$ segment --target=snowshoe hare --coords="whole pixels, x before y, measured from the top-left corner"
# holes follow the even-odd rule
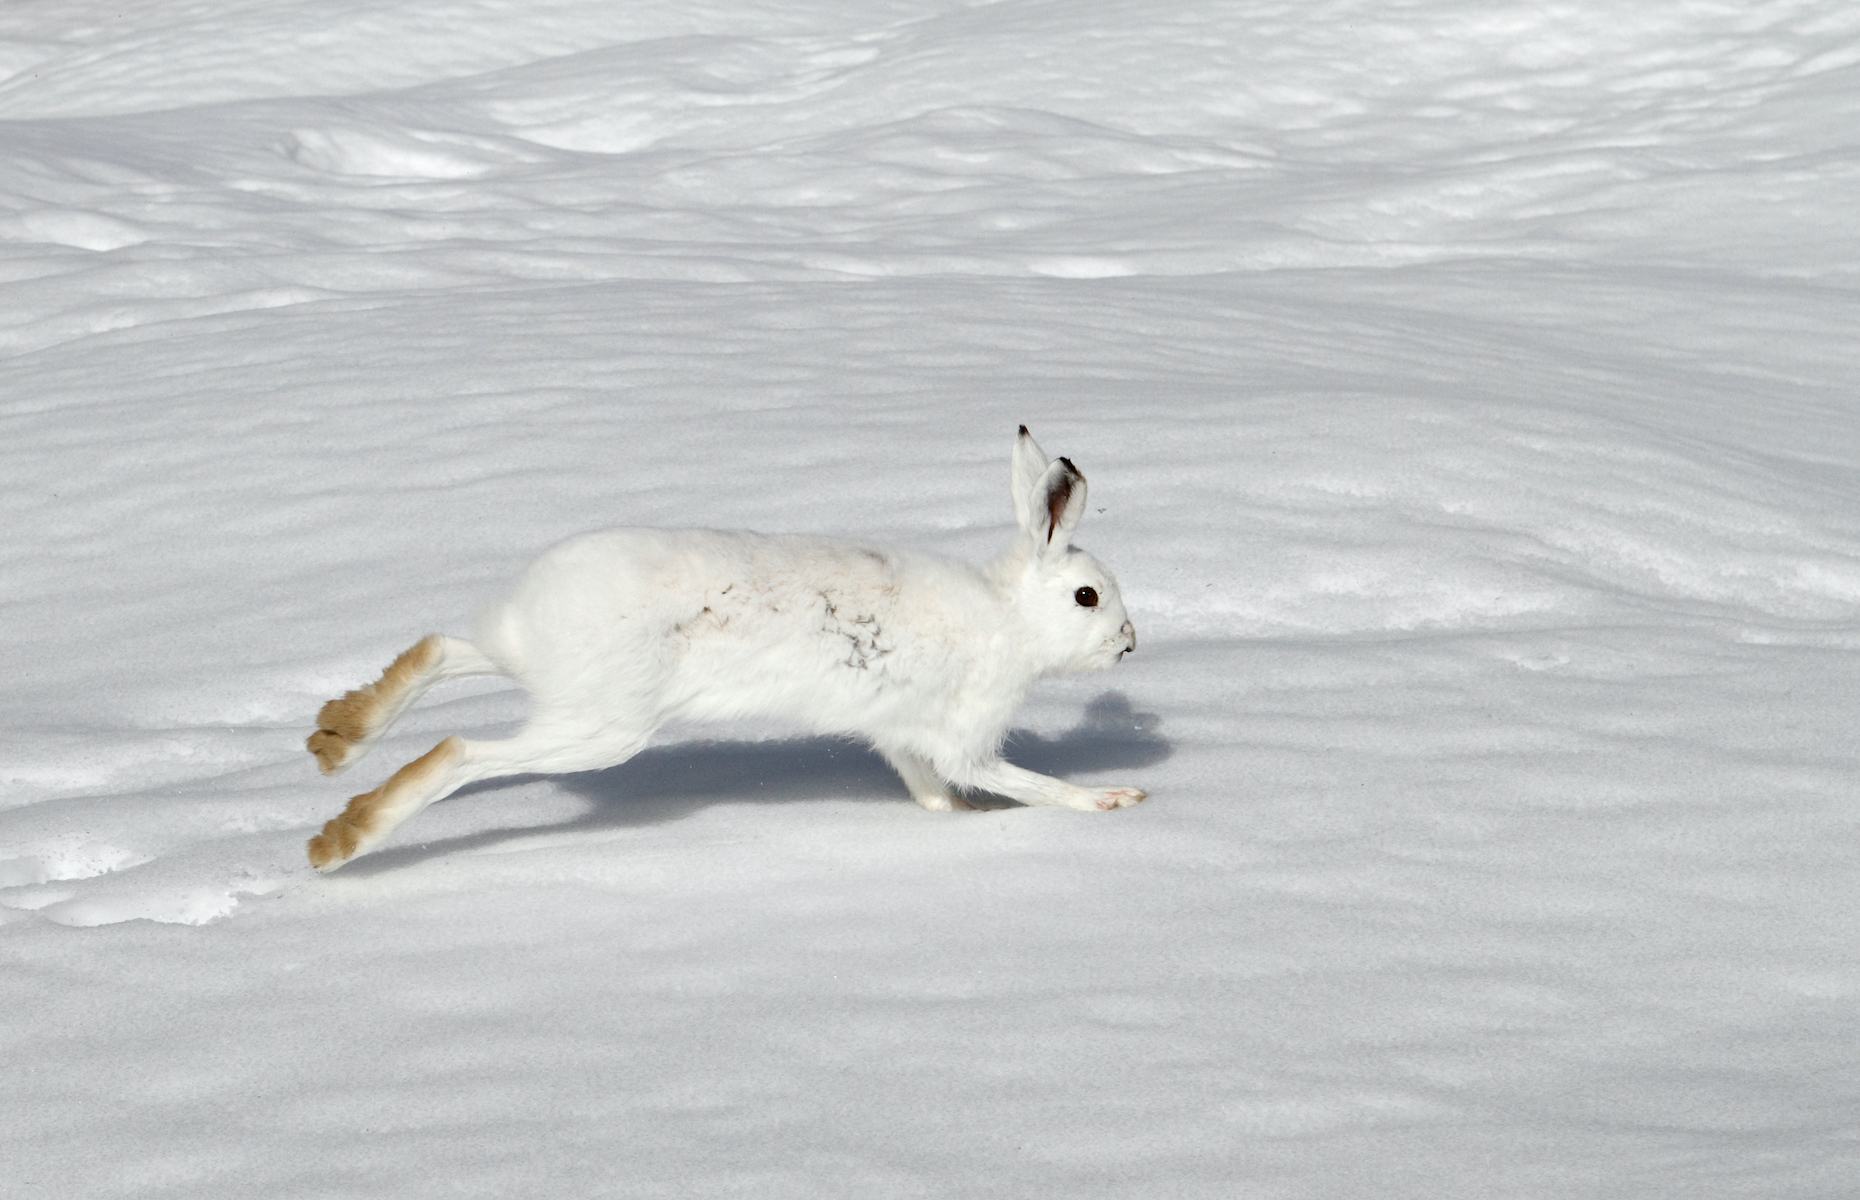
[[[466,783],[519,773],[588,771],[620,764],[643,748],[667,719],[791,718],[817,733],[861,737],[894,767],[919,805],[936,812],[969,807],[952,788],[992,792],[1028,804],[1111,810],[1146,798],[1136,788],[1080,786],[1013,766],[999,755],[1011,715],[1033,682],[1046,675],[1105,669],[1137,645],[1111,572],[1070,542],[1086,504],[1086,481],[1067,458],[1049,462],[1023,425],[1012,454],[1012,495],[1020,531],[1013,548],[981,570],[947,559],[814,538],[696,530],[619,529],[576,536],[546,551],[475,624],[475,643],[435,633],[400,655],[378,681],[325,704],[307,744],[324,774],[337,774],[354,763],[433,684],[462,676],[496,674],[516,680],[533,698],[531,718],[516,737],[472,742],[453,735],[350,804],[307,844],[312,865],[329,872],[381,844],[399,824]]]

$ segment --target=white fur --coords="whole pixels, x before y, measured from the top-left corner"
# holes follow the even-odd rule
[[[528,726],[506,742],[461,742],[462,752],[441,756],[388,797],[353,853],[366,852],[422,807],[473,780],[515,773],[597,770],[629,759],[665,721],[773,717],[797,721],[815,733],[862,737],[899,772],[917,803],[935,811],[967,806],[950,789],[982,790],[1030,803],[1106,810],[1143,799],[1135,788],[1085,788],[1015,767],[999,756],[1011,716],[1033,682],[1046,675],[1103,669],[1135,648],[1135,636],[1111,573],[1070,541],[1085,506],[1085,482],[1066,459],[1050,463],[1023,427],[1013,452],[1013,498],[1020,531],[1012,548],[982,569],[944,558],[813,538],[702,530],[619,529],[576,536],[546,551],[475,624],[476,645],[445,637],[444,659],[391,705],[395,716],[435,682],[464,674],[501,673],[518,681],[534,700]],[[1082,586],[1097,591],[1097,607],[1082,607],[1075,596]]]

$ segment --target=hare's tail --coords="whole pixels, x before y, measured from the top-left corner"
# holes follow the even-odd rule
[[[318,729],[306,741],[323,774],[336,775],[361,758],[400,716],[436,683],[464,676],[506,673],[469,642],[438,634],[428,636],[398,656],[376,681],[325,704],[317,717]]]

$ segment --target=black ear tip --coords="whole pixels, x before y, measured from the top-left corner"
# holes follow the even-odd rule
[[[1062,456],[1058,461],[1063,463],[1068,474],[1079,478],[1083,478],[1082,474],[1068,457]]]
[[[1019,436],[1024,437],[1029,436],[1029,432],[1028,427],[1024,424],[1019,425]]]

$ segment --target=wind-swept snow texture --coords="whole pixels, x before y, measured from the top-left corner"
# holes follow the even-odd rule
[[[11,0],[0,7],[0,1030],[0,1193],[24,1197],[1622,1197],[1850,1197],[1860,1174],[1860,9],[1849,0],[1508,1],[945,0]],[[338,875],[315,877],[303,842],[345,802],[448,734],[499,736],[523,718],[521,695],[488,680],[434,694],[351,775],[326,781],[301,746],[318,709],[429,631],[455,632],[542,546],[591,526],[656,523],[841,534],[982,559],[1010,536],[1007,453],[1020,422],[1092,480],[1081,541],[1120,575],[1142,650],[1110,673],[1041,686],[1011,753],[1023,766],[1151,792],[1137,809],[927,814],[867,750],[772,728],[681,728],[620,769],[468,788]]]

